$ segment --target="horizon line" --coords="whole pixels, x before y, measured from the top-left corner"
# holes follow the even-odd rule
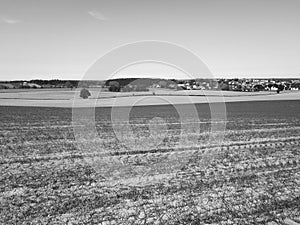
[[[96,80],[90,79],[92,80],[80,79],[67,79],[55,78],[47,79],[41,78],[25,79],[5,80],[0,80],[0,82],[16,82],[25,81],[23,82],[36,80],[47,81],[55,80],[66,81],[104,81],[116,79],[135,79],[133,78],[140,79],[156,79],[175,80],[185,80],[204,79],[209,79],[213,80],[224,79],[258,79],[262,80],[277,79],[292,79],[299,80],[300,78],[300,77],[296,78],[298,77],[212,77],[214,78],[210,77],[186,78],[162,78],[140,77],[115,77],[117,78],[113,78],[105,80]]]

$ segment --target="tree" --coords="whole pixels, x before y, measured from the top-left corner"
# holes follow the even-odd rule
[[[161,88],[166,88],[167,86],[167,82],[164,80],[160,80],[158,83]]]
[[[91,96],[90,92],[85,88],[83,88],[80,92],[80,97],[84,99],[86,99],[90,96]]]
[[[284,86],[283,84],[279,84],[278,86],[278,90],[281,91],[283,91],[285,87]]]
[[[220,89],[225,91],[229,91],[229,87],[228,83],[221,83],[220,85]]]
[[[119,82],[115,81],[110,81],[109,84],[109,91],[116,92],[120,92],[120,86]]]
[[[66,87],[68,88],[72,88],[73,87],[70,81],[67,81],[65,84]]]

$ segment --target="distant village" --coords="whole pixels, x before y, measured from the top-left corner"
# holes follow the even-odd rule
[[[239,78],[231,79],[198,79],[186,80],[164,79],[136,78],[125,78],[123,79],[114,79],[106,81],[84,81],[84,82],[76,80],[41,80],[19,81],[14,81],[0,82],[0,89],[19,89],[64,88],[68,88],[73,89],[83,85],[87,88],[96,88],[100,87],[109,91],[118,92],[141,91],[147,91],[151,88],[160,88],[180,90],[212,90],[235,91],[246,92],[269,91],[300,90],[300,79],[237,79]]]
[[[221,90],[236,91],[246,91],[250,92],[257,91],[274,91],[281,90],[279,91],[288,90],[300,90],[300,80],[298,79],[220,79],[219,81],[218,79],[219,86]]]

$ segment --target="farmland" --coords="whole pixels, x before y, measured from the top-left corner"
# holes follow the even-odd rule
[[[295,100],[277,101],[232,102],[226,104],[227,110],[226,128],[223,141],[218,148],[220,152],[204,167],[200,164],[205,152],[215,148],[209,140],[210,128],[210,113],[208,104],[196,104],[200,117],[200,133],[187,132],[181,133],[180,118],[174,107],[166,105],[158,106],[141,106],[132,108],[130,125],[136,135],[145,136],[149,135],[148,127],[150,119],[158,116],[166,120],[166,137],[149,151],[141,148],[142,144],[133,145],[130,149],[117,139],[111,125],[111,107],[96,108],[95,115],[96,129],[100,138],[98,146],[108,151],[108,156],[130,166],[140,179],[149,177],[148,181],[138,185],[134,182],[112,184],[107,181],[108,177],[98,171],[89,163],[90,158],[102,156],[97,151],[85,152],[77,147],[72,125],[72,108],[0,106],[0,137],[1,155],[0,162],[1,170],[0,193],[0,224],[158,224],[292,224],[300,220],[300,153],[299,149],[300,131],[300,101]],[[153,174],[142,174],[138,172],[140,168],[176,153],[184,155],[192,151],[192,156],[188,162],[177,171],[172,169],[164,170],[163,179],[156,179]],[[117,180],[135,176],[126,171]],[[179,137],[188,140],[186,144],[178,143]],[[167,161],[170,167],[175,162]]]
[[[75,99],[78,107],[89,107],[93,105],[100,107],[125,106],[130,105],[151,105],[166,104],[166,101],[176,104],[196,103],[219,102],[265,101],[278,100],[296,100],[300,99],[300,91],[285,91],[279,94],[275,92],[244,92],[226,91],[200,90],[183,90],[177,91],[168,89],[156,88],[151,89],[149,92],[113,92],[103,91],[99,88],[90,88],[91,96],[89,99],[80,99],[79,97],[80,89],[73,90],[72,89],[18,89],[4,90],[0,91],[0,105],[5,106],[30,106],[53,107],[72,107]],[[122,97],[122,100],[117,103],[111,100],[117,97]],[[162,97],[165,101],[162,102]]]

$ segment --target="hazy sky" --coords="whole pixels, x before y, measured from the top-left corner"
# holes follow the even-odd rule
[[[300,77],[300,0],[200,0],[190,1],[162,0],[158,1],[128,0],[113,1],[69,0],[0,0],[0,80],[23,79],[31,79],[35,78],[48,79],[58,78],[63,79],[80,79],[91,64],[104,53],[117,46],[130,42],[142,40],[161,40],[179,44],[186,47],[196,53],[208,66],[214,75],[218,77],[260,77],[279,76]]]

